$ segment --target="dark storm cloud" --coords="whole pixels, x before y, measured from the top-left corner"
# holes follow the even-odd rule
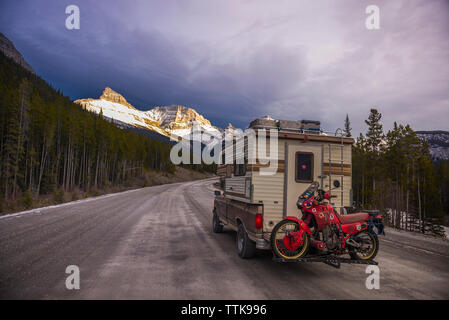
[[[146,110],[156,105],[182,104],[193,107],[217,125],[224,126],[229,122],[244,128],[252,118],[268,114],[278,118],[296,119],[313,118],[321,120],[326,128],[332,130],[341,127],[347,112],[356,132],[364,129],[363,121],[372,106],[378,107],[384,115],[386,127],[390,127],[393,121],[407,122],[417,129],[448,129],[449,107],[449,46],[448,42],[449,16],[447,1],[315,1],[203,1],[118,1],[114,2],[84,1],[38,1],[2,2],[0,6],[0,30],[13,41],[38,74],[74,99],[98,96],[106,85],[121,93],[132,103]],[[76,3],[81,9],[81,30],[65,30],[65,6]],[[380,7],[381,30],[372,31],[365,29],[365,7],[373,3]]]

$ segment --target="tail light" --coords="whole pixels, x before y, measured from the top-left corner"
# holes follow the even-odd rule
[[[255,216],[255,228],[258,229],[262,229],[263,227],[263,215],[259,213],[258,212]]]

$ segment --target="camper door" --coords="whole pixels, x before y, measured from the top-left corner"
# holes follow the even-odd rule
[[[322,145],[317,145],[304,143],[293,142],[289,143],[286,143],[285,156],[286,161],[284,181],[284,216],[300,216],[300,212],[296,205],[297,200],[299,195],[304,192],[307,187],[314,181],[321,182],[320,176],[322,176]]]

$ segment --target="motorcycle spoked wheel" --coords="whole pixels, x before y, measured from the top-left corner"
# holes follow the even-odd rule
[[[303,245],[295,250],[288,250],[284,244],[284,237],[286,237],[288,232],[296,232],[300,230],[300,226],[297,222],[288,220],[284,220],[277,224],[273,229],[271,235],[271,247],[276,257],[286,259],[296,259],[305,256],[307,253],[310,245],[310,241],[307,233],[304,233]]]
[[[353,239],[355,241],[361,245],[360,249],[356,247],[350,247],[349,254],[353,260],[373,260],[376,256],[378,252],[379,246],[379,242],[378,238],[376,234],[372,234],[367,231],[362,231],[356,235]]]

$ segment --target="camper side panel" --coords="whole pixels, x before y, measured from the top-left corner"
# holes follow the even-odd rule
[[[346,143],[343,147],[343,151],[340,144],[325,144],[323,152],[323,174],[329,177],[323,181],[323,189],[328,189],[332,184],[334,180],[339,180],[341,185],[340,189],[333,190],[332,194],[338,197],[332,199],[332,203],[337,207],[351,206],[352,202],[351,196],[352,182],[351,175],[352,177],[352,145]]]
[[[283,218],[284,196],[284,179],[285,147],[286,139],[279,139],[277,149],[277,157],[279,161],[277,165],[277,172],[273,175],[261,175],[260,170],[254,170],[252,179],[253,183],[253,203],[263,203],[264,223],[264,232],[270,232],[273,227]],[[270,149],[269,139],[267,139],[267,144],[266,149],[268,153]]]

